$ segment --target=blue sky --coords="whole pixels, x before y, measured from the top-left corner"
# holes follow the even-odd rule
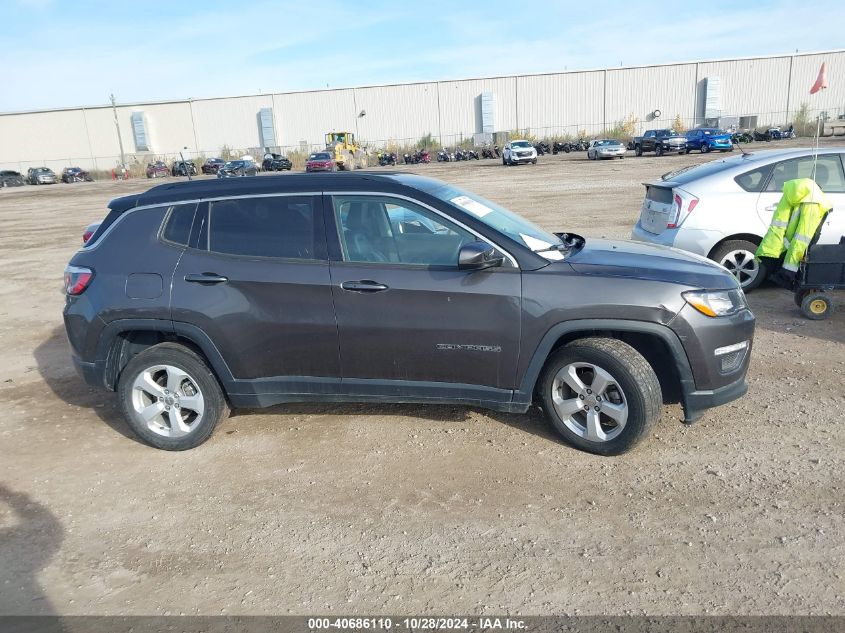
[[[463,2],[392,0],[355,1],[173,0],[3,0],[0,24],[0,57],[3,61],[0,112],[105,103],[112,91],[120,102],[191,98],[441,79],[553,71],[782,53],[845,47],[845,4],[840,0],[743,2],[715,0],[704,2],[606,2],[510,1]]]

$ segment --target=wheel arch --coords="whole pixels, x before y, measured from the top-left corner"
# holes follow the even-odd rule
[[[739,233],[726,236],[722,238],[712,246],[707,256],[708,258],[712,259],[714,253],[725,243],[729,241],[747,241],[759,246],[763,238],[761,236],[750,233]]]
[[[559,324],[553,327],[546,333],[534,352],[514,398],[531,404],[543,370],[550,356],[561,347],[578,339],[592,337],[614,338],[624,341],[636,349],[652,367],[659,380],[664,402],[680,402],[685,405],[685,393],[694,390],[694,381],[690,364],[679,338],[670,328],[658,323],[609,319],[583,319]]]
[[[97,356],[103,368],[103,385],[110,390],[115,390],[122,371],[133,357],[149,347],[164,342],[179,343],[199,355],[206,363],[215,375],[226,392],[234,379],[221,354],[209,337],[201,330],[193,325],[166,320],[150,319],[129,319],[113,321],[105,327],[99,343]]]

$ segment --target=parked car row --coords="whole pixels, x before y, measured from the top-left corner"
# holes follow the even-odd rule
[[[11,187],[24,186],[25,184],[36,185],[56,184],[60,181],[64,183],[85,182],[91,182],[93,179],[88,172],[78,167],[67,167],[63,169],[60,176],[57,176],[53,170],[47,167],[34,167],[28,169],[25,177],[17,171],[9,170],[0,171],[0,187]]]

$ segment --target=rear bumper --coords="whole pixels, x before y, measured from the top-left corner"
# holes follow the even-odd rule
[[[631,234],[631,240],[677,248],[692,253],[707,257],[713,249],[715,245],[726,236],[720,232],[690,228],[686,228],[683,224],[680,228],[666,229],[658,234],[652,233],[644,229],[639,218]]]
[[[105,387],[105,362],[92,362],[82,361],[77,355],[71,355],[72,363],[77,374],[89,385],[101,388]]]
[[[665,230],[658,234],[647,231],[642,225],[639,219],[632,231],[631,240],[666,246],[673,246],[675,237],[678,231],[672,230]]]

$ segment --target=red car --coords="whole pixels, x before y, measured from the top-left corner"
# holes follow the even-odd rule
[[[336,164],[331,154],[327,152],[318,152],[310,155],[305,165],[305,171],[307,172],[328,171],[333,172],[337,170]]]
[[[165,177],[170,176],[170,170],[166,164],[162,161],[157,161],[153,163],[149,163],[146,168],[146,178],[152,178]]]

